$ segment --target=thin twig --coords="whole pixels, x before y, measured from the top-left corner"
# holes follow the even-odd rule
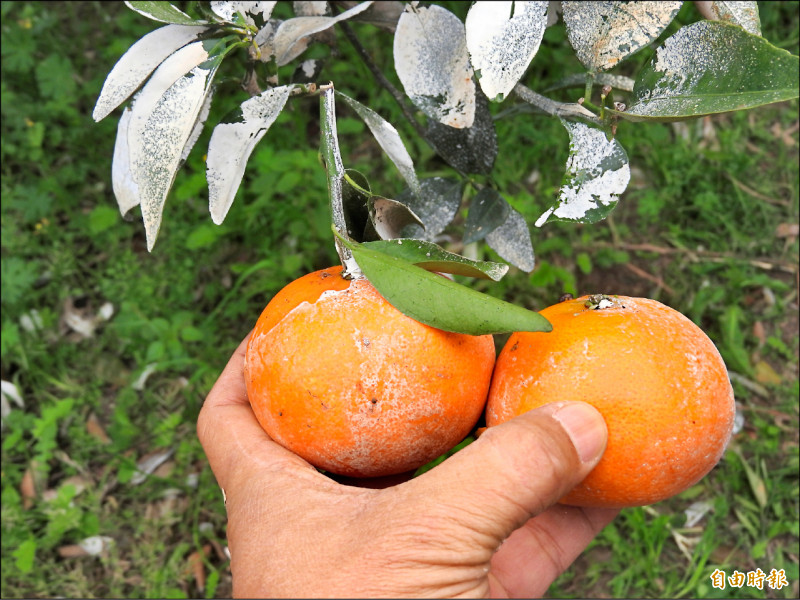
[[[675,296],[675,290],[660,278],[642,269],[631,263],[626,263],[625,267],[637,276],[653,283],[671,296]]]
[[[419,136],[429,142],[426,136],[426,132],[420,123],[416,119],[414,113],[407,103],[404,94],[397,89],[385,76],[381,70],[374,62],[369,54],[360,42],[350,26],[346,23],[342,22],[339,24],[346,36],[353,46],[361,59],[381,86],[389,92],[401,108],[404,116],[414,128]]]
[[[572,118],[580,118],[598,125],[602,124],[601,120],[593,113],[579,104],[573,103],[564,103],[552,100],[533,91],[518,82],[513,89],[514,93],[524,101],[529,103],[540,109],[547,114]]]
[[[774,205],[785,206],[789,206],[792,204],[788,201],[768,196],[756,191],[739,181],[728,173],[727,176],[734,185],[747,194],[755,198]]]
[[[745,262],[756,268],[770,271],[777,270],[793,274],[798,274],[798,265],[790,262],[769,259],[765,258],[751,259],[727,253],[704,251],[696,251],[680,248],[664,247],[646,243],[642,244],[633,244],[621,243],[617,244],[600,242],[592,244],[592,248],[603,247],[629,251],[650,252],[662,255],[685,255],[695,262],[703,261],[717,263],[723,263],[729,261]]]

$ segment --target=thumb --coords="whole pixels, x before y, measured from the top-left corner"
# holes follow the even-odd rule
[[[498,545],[524,523],[556,502],[585,478],[600,459],[607,443],[607,430],[603,418],[595,408],[583,402],[557,402],[528,412],[500,425],[487,429],[478,440],[410,483],[420,487],[420,497],[427,498],[446,514]]]

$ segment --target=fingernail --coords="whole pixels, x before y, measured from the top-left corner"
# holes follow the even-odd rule
[[[605,422],[601,414],[591,405],[582,402],[568,404],[556,411],[553,416],[562,426],[572,441],[582,462],[587,463],[593,462],[604,451],[607,440],[607,430]]]

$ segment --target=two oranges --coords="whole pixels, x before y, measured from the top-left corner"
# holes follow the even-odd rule
[[[731,435],[734,413],[733,395],[724,364],[712,341],[689,319],[654,300],[623,297],[582,298],[566,301],[540,311],[553,325],[552,333],[513,333],[496,362],[493,337],[448,333],[417,322],[392,307],[365,279],[347,280],[341,276],[341,266],[309,274],[291,283],[273,298],[258,320],[247,349],[245,375],[249,399],[260,424],[274,440],[321,469],[348,476],[373,477],[411,471],[451,449],[473,429],[485,408],[487,425],[492,427],[528,410],[553,401],[578,400],[592,404],[604,415],[609,433],[607,449],[598,466],[561,501],[573,505],[619,507],[649,504],[670,497],[696,483],[718,462]]]

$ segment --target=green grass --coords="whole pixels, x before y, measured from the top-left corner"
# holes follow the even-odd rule
[[[203,154],[211,132],[206,131],[177,178],[154,253],[147,254],[138,210],[130,222],[120,219],[111,191],[110,172],[117,113],[96,125],[89,116],[105,76],[125,49],[155,25],[117,3],[36,3],[3,2],[2,10],[2,184],[2,379],[15,383],[26,403],[5,418],[2,439],[2,597],[213,597],[230,595],[223,500],[195,436],[194,425],[202,401],[231,353],[271,296],[291,279],[337,260],[330,234],[324,175],[317,159],[317,99],[294,100],[254,152],[242,188],[223,227],[214,227],[208,216]],[[532,232],[538,267],[531,275],[513,271],[501,283],[475,286],[536,310],[552,303],[564,292],[628,294],[656,298],[687,314],[711,335],[734,375],[735,394],[746,423],[719,466],[701,483],[680,496],[648,508],[627,509],[550,589],[551,596],[736,597],[798,597],[798,235],[782,236],[787,226],[798,224],[797,101],[675,126],[624,124],[617,133],[634,167],[633,182],[610,219],[596,225],[549,224]],[[493,176],[504,196],[532,223],[548,206],[560,184],[567,155],[567,134],[558,122],[545,117],[519,116],[497,121],[500,151]],[[450,173],[403,120],[394,101],[377,87],[342,36],[339,58],[322,74],[393,122],[409,145],[420,176]],[[367,174],[375,192],[393,197],[403,183],[359,121],[341,109],[342,150],[346,165]],[[550,28],[525,82],[537,91],[579,68],[560,27]],[[762,4],[763,35],[777,45],[798,54],[798,2]],[[790,585],[781,590],[713,589],[710,577],[717,567],[727,572],[784,569]],[[227,70],[212,111],[211,124],[244,99],[235,68]],[[85,339],[66,326],[65,316],[73,311],[92,318],[106,301],[115,314]],[[111,549],[97,557],[63,558],[70,546],[96,534],[114,539]],[[390,36],[370,36],[370,50],[392,80]],[[137,484],[136,464],[151,453],[172,452],[156,472]],[[684,512],[695,501],[713,507],[695,527],[686,530]],[[201,555],[206,586],[199,590],[190,563]],[[42,325],[30,332],[22,324],[36,310]],[[156,366],[140,391],[133,386],[150,364]],[[678,20],[695,20],[694,8],[687,3]],[[574,100],[581,90],[568,90],[559,97]],[[463,18],[465,4],[450,3]]]

